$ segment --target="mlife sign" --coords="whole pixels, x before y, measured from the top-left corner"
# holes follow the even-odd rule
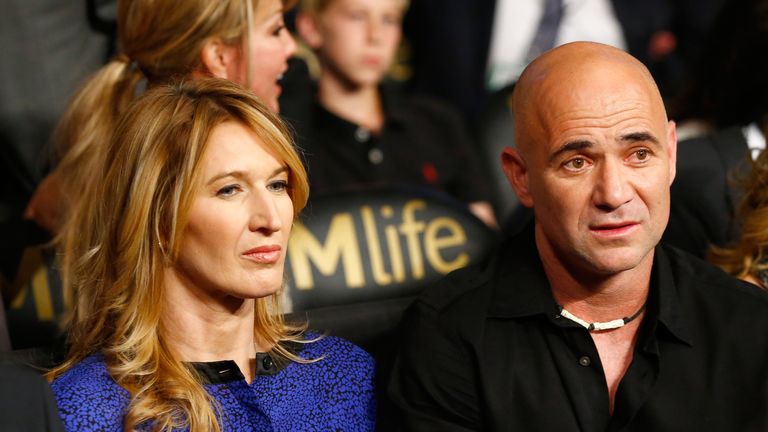
[[[463,267],[482,258],[494,244],[494,234],[459,203],[443,197],[393,190],[376,190],[314,199],[304,218],[294,226],[288,248],[287,277],[294,310],[302,310],[326,306],[362,302],[411,295],[453,270]]]

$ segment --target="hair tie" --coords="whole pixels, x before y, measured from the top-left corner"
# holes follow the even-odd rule
[[[116,56],[117,61],[125,63],[130,73],[138,72],[144,74],[143,71],[137,61],[133,59],[124,53],[121,53]]]

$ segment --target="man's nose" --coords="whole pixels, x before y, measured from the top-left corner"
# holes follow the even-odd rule
[[[626,171],[628,168],[620,161],[605,159],[598,167],[595,173],[595,183],[593,193],[593,200],[595,205],[599,208],[610,211],[618,208],[630,201],[634,196],[634,190],[629,179],[630,175]]]

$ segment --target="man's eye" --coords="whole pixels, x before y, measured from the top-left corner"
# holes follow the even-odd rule
[[[643,161],[641,160],[645,160],[649,157],[649,153],[648,150],[642,149],[641,150],[637,150],[635,153],[637,159]]]
[[[569,169],[575,170],[579,170],[584,168],[585,167],[587,163],[585,159],[583,158],[574,158],[565,163],[565,167]]]

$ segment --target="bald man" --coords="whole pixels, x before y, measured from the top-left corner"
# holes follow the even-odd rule
[[[394,370],[389,392],[394,402],[403,410],[407,430],[473,431],[766,431],[768,422],[768,294],[735,279],[683,252],[658,245],[669,217],[670,187],[675,175],[676,142],[675,125],[668,120],[655,83],[642,63],[619,50],[595,43],[570,43],[543,54],[523,72],[512,99],[518,148],[502,151],[502,167],[522,203],[534,209],[534,222],[523,233],[504,244],[485,265],[457,271],[423,294],[408,311],[403,326],[403,345]]]

